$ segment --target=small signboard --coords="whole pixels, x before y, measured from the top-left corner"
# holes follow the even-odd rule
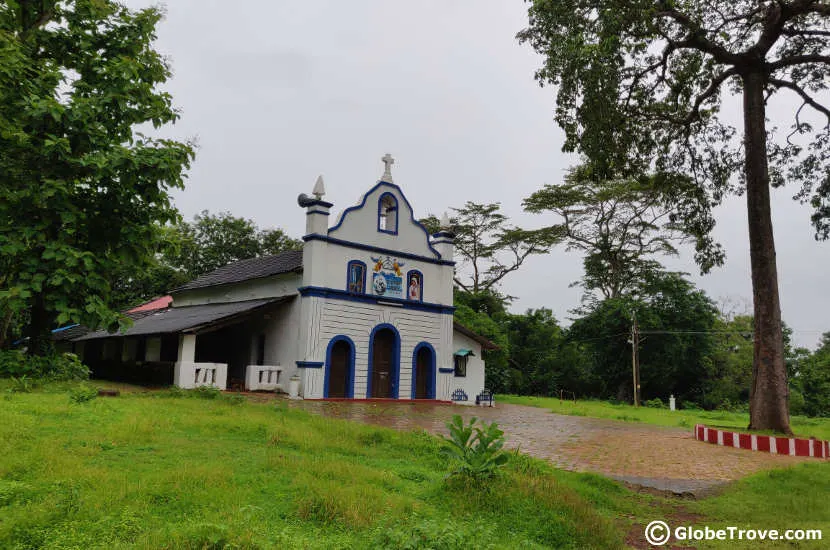
[[[374,295],[400,299],[404,297],[404,288],[401,268],[404,264],[396,259],[395,260],[388,256],[384,257],[371,257],[373,263],[372,284],[372,292]]]

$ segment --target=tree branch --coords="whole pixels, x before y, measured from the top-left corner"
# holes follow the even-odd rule
[[[803,100],[807,104],[817,111],[824,114],[828,120],[828,124],[830,124],[830,110],[817,102],[811,97],[799,86],[792,82],[784,80],[769,78],[768,82],[776,86],[790,89],[796,92]]]

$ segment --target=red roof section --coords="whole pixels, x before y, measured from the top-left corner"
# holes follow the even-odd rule
[[[154,299],[138,306],[127,311],[127,313],[150,311],[169,308],[173,300],[171,296],[168,295]]]

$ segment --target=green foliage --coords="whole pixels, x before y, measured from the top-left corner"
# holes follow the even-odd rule
[[[84,380],[89,377],[89,370],[76,355],[71,353],[57,354],[46,356],[29,356],[18,350],[0,351],[0,378],[13,377],[41,380],[61,381]]]
[[[803,354],[798,360],[792,382],[795,388],[791,390],[790,402],[791,408],[810,416],[819,416],[830,417],[830,333],[824,333],[821,339],[819,347],[812,353]]]
[[[663,409],[668,408],[660,398],[653,398],[655,399],[646,400],[641,404],[646,407],[659,409]]]
[[[577,250],[583,253],[584,275],[579,284],[589,293],[596,291],[604,298],[617,298],[636,292],[638,285],[662,269],[654,256],[678,254],[674,244],[694,236],[698,240],[698,248],[710,256],[706,271],[713,265],[722,263],[723,255],[718,246],[708,241],[706,235],[715,221],[709,217],[703,229],[699,218],[690,223],[677,217],[676,210],[679,203],[707,200],[687,177],[663,174],[604,180],[587,167],[583,166],[571,170],[562,184],[546,186],[523,201],[525,208],[534,213],[550,212],[556,216],[557,223],[547,228],[550,233],[561,235],[569,250]]]
[[[87,403],[97,398],[98,394],[97,388],[85,387],[82,386],[70,392],[69,397],[71,402],[77,404],[82,404]]]
[[[466,425],[460,415],[454,415],[452,421],[446,424],[451,436],[442,438],[449,444],[443,448],[443,453],[455,463],[455,468],[449,473],[474,482],[482,482],[494,476],[499,468],[507,462],[509,456],[502,451],[504,444],[503,430],[498,429],[496,422],[488,423],[481,421],[481,426],[474,426],[478,418],[472,417]]]
[[[132,10],[113,0],[76,0],[68,2],[10,2],[0,12],[0,47],[4,64],[0,76],[0,171],[4,179],[0,191],[0,311],[28,312],[29,354],[51,354],[50,328],[72,321],[93,327],[115,328],[123,320],[111,306],[113,280],[128,266],[137,271],[152,262],[159,238],[158,225],[177,220],[178,213],[170,201],[169,190],[183,188],[183,175],[194,155],[191,146],[168,139],[151,138],[135,130],[142,124],[160,128],[179,118],[169,95],[159,89],[171,74],[165,59],[152,48],[156,26],[162,15],[158,8]]]
[[[579,344],[590,359],[591,396],[622,401],[631,401],[631,345],[628,341],[632,314],[635,310],[641,332],[646,336],[641,340],[640,355],[641,390],[644,398],[661,397],[665,399],[672,393],[682,400],[700,400],[705,380],[705,370],[713,345],[713,336],[709,334],[716,321],[717,311],[712,301],[679,274],[662,273],[638,286],[637,298],[609,299],[587,308],[584,315],[574,321],[568,332],[568,338]]]
[[[468,525],[460,524],[450,519],[444,520],[418,519],[414,525],[394,525],[379,529],[374,537],[372,546],[376,548],[392,548],[402,550],[463,550],[471,547],[471,541],[475,541],[474,547],[485,549],[495,547],[490,541],[495,538],[491,526],[481,525]]]
[[[125,307],[162,295],[194,278],[235,261],[276,254],[290,250],[301,249],[301,241],[289,237],[280,229],[259,229],[252,220],[233,216],[228,212],[213,214],[203,211],[190,222],[183,221],[160,228],[161,241],[153,262],[147,269],[139,272],[126,268],[116,284],[116,302]]]

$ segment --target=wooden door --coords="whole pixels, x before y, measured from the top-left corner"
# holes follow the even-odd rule
[[[415,399],[428,399],[432,398],[431,394],[431,381],[433,365],[432,364],[432,355],[429,349],[423,347],[418,350],[415,363],[416,365],[416,386]]]
[[[394,333],[388,329],[382,329],[375,334],[372,351],[372,380],[371,397],[376,398],[389,398],[393,397],[393,358],[395,338]]]
[[[330,354],[328,389],[327,397],[334,398],[345,398],[347,395],[349,372],[351,368],[350,361],[350,345],[345,340],[340,340],[333,345]]]

